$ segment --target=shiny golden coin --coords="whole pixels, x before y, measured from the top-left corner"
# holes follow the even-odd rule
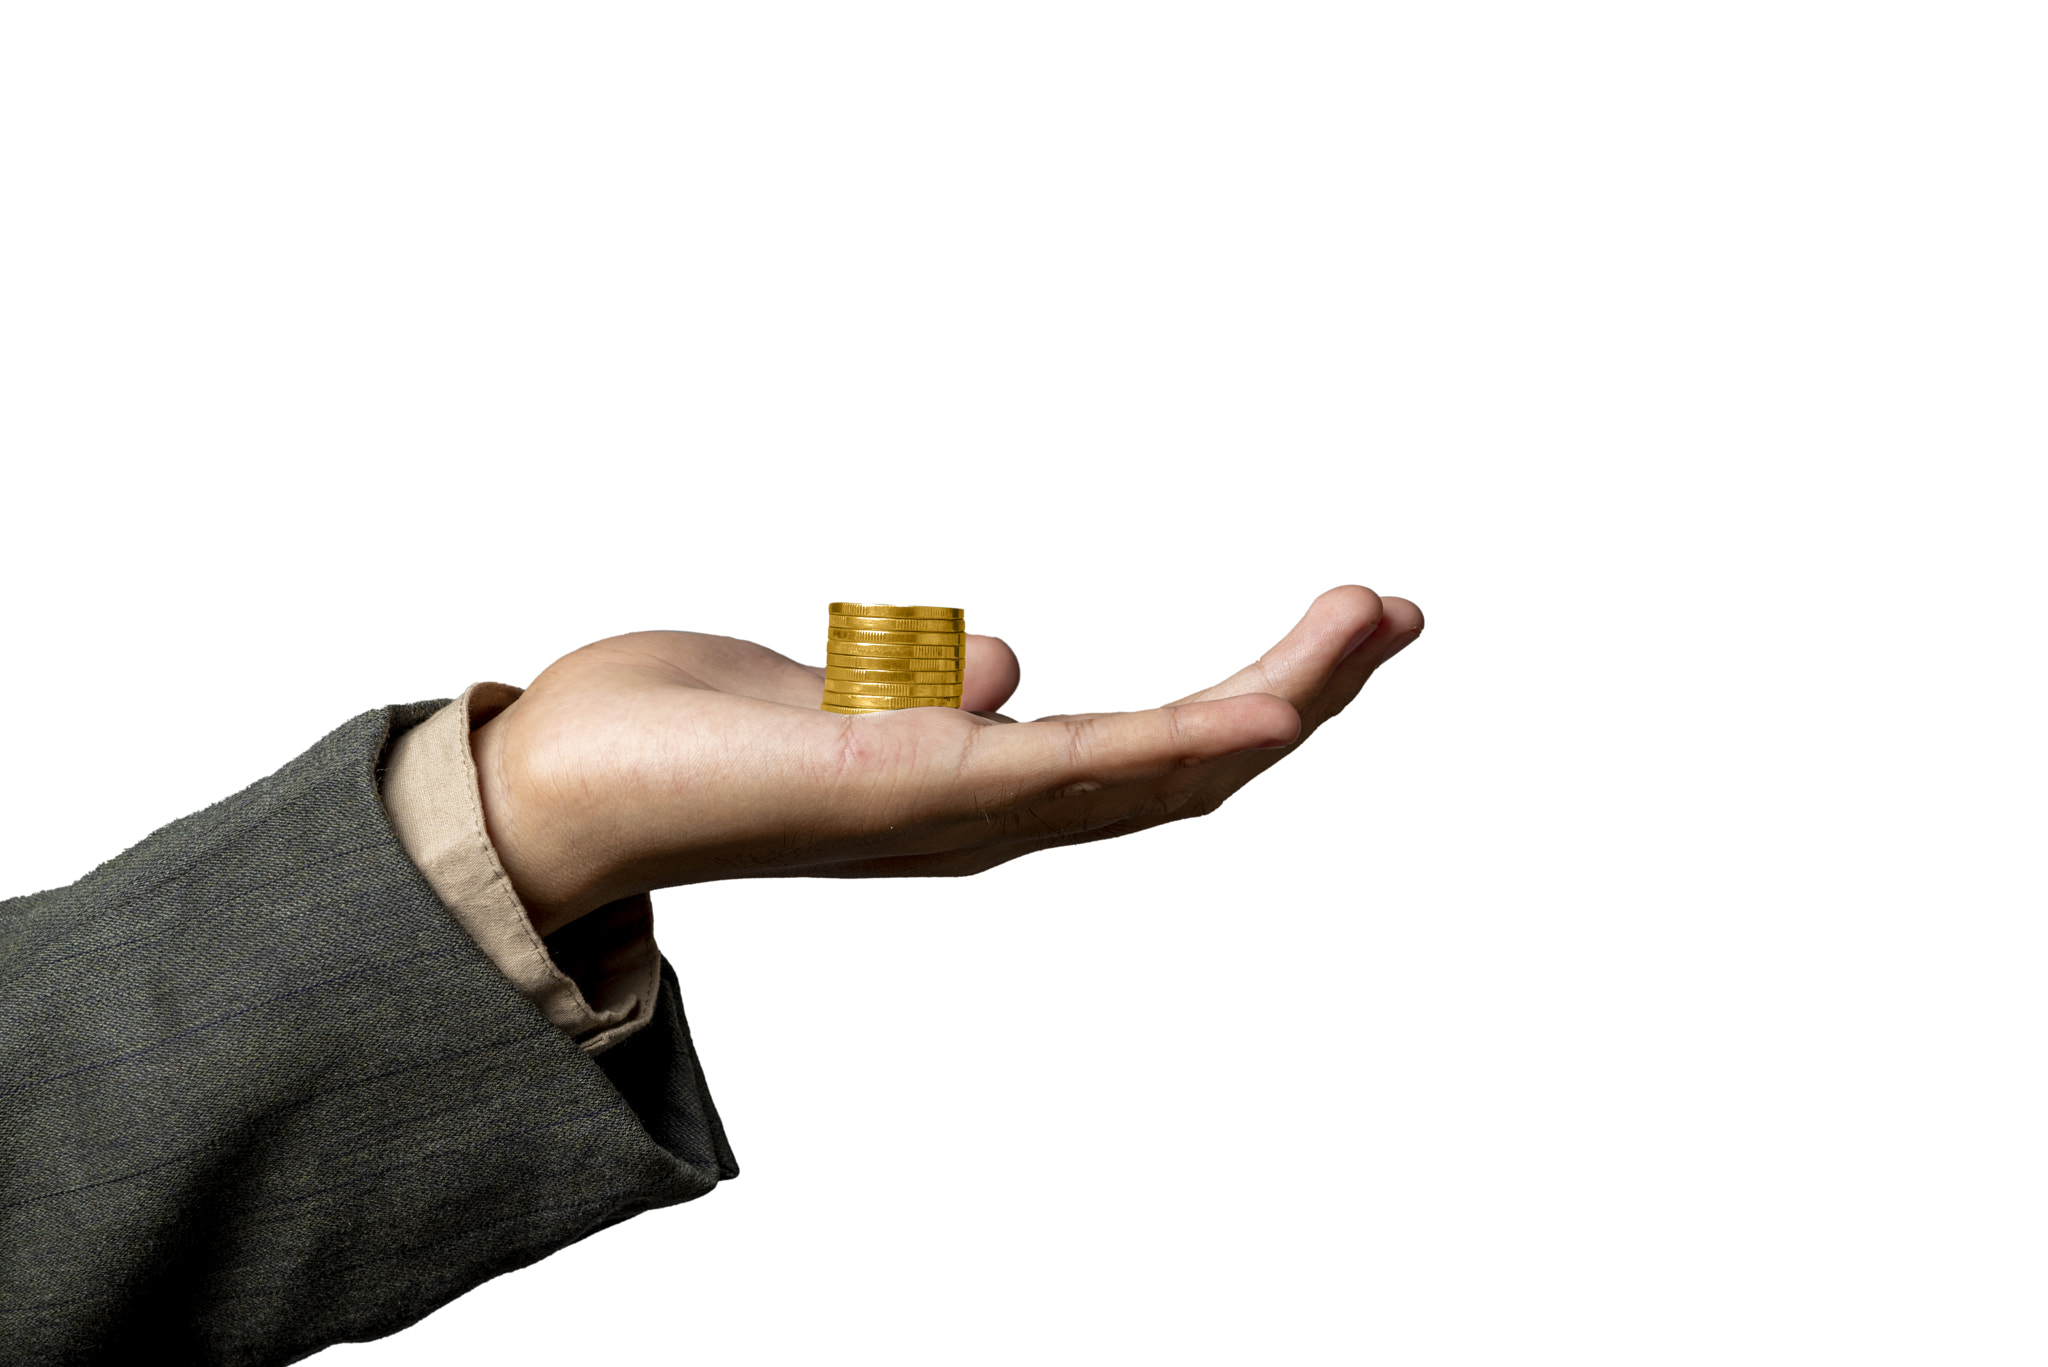
[[[834,631],[852,631],[873,635],[914,634],[922,636],[939,636],[949,638],[953,641],[964,641],[966,633],[960,624],[947,622],[942,619],[902,619],[856,618],[835,616],[828,620],[828,628]]]
[[[959,707],[959,698],[899,697],[876,695],[842,694],[827,692],[823,696],[823,703],[874,710],[898,710],[911,707],[926,706]]]
[[[828,605],[828,614],[879,617],[893,619],[940,619],[957,623],[965,619],[964,609],[948,607],[841,602]]]
[[[855,631],[850,627],[825,627],[825,640],[830,641],[852,641],[859,646],[953,646],[959,650],[967,650],[967,633],[963,631]]]
[[[958,681],[924,682],[910,682],[891,680],[861,680],[841,678],[829,678],[820,682],[824,691],[853,695],[881,694],[885,695],[943,697],[961,695],[964,686]]]
[[[960,684],[871,683],[840,680],[827,680],[824,686],[827,691],[844,696],[883,696],[902,697],[959,698],[964,693]]]
[[[952,707],[956,712],[962,706],[936,697],[885,697],[872,701],[863,700],[858,703],[837,703],[826,698],[818,707],[830,707],[836,711],[908,711],[913,707]]]
[[[842,715],[890,715],[906,709],[889,707],[881,708],[842,706],[823,703],[821,710]]]
[[[853,670],[828,668],[825,676],[826,682],[934,685],[949,685],[958,689],[964,682],[960,672],[921,672]]]
[[[956,622],[964,619],[964,610],[956,608],[913,606],[909,607],[875,603],[836,602],[828,605],[828,613],[836,615],[870,616],[891,618],[948,619]]]
[[[853,696],[891,696],[959,697],[965,692],[959,683],[911,683],[892,681],[829,679],[820,682],[823,691]]]
[[[945,682],[949,678],[955,682],[967,676],[967,671],[951,660],[861,660],[856,664],[848,664],[845,656],[826,656],[825,661],[825,678],[838,678],[842,673],[851,678],[857,674],[902,674],[896,682]],[[911,674],[918,674],[918,678],[911,678]]]
[[[821,710],[842,715],[885,715],[905,709],[893,706],[881,707],[857,706],[846,706],[828,702],[821,704]],[[924,705],[931,700],[895,700],[899,701],[910,701],[918,705]]]
[[[828,618],[828,626],[864,630],[964,633],[964,623],[945,619],[925,619],[854,616],[834,614]]]
[[[947,646],[909,645],[879,643],[828,641],[828,660],[834,657],[886,660],[905,660],[958,662],[964,659],[965,645]],[[931,667],[920,664],[914,667]]]
[[[829,652],[826,658],[826,669],[838,668],[902,672],[915,671],[943,671],[957,674],[963,672],[966,661],[959,657],[909,657],[875,656]]]
[[[860,672],[908,673],[915,672],[937,672],[959,677],[964,673],[964,661],[957,659],[899,659],[888,657],[864,657],[832,654],[827,656],[826,670],[850,670]]]
[[[830,710],[853,715],[888,715],[896,712],[909,710],[913,707],[952,707],[958,711],[957,705],[929,700],[891,700],[894,702],[908,704],[908,706],[845,706],[833,704],[821,704],[821,710]]]

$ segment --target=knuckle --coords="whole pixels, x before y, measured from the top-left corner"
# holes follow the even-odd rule
[[[1091,738],[1092,723],[1084,719],[1070,719],[1064,723],[1064,728],[1068,763],[1075,768],[1081,767],[1088,751]]]
[[[1165,712],[1169,746],[1173,753],[1184,755],[1189,748],[1189,740],[1183,723],[1182,708],[1178,706],[1169,706]]]

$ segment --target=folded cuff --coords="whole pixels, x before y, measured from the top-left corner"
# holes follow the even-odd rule
[[[437,896],[493,963],[551,1020],[591,1055],[604,1051],[643,1028],[654,1015],[660,984],[660,959],[654,938],[651,902],[645,893],[613,902],[543,938],[517,895],[487,834],[469,733],[512,704],[523,690],[487,681],[470,686],[461,696],[400,737],[389,752],[381,796],[398,839]]]

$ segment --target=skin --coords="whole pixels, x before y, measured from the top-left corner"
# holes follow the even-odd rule
[[[1273,649],[1223,682],[1152,711],[1063,715],[1020,724],[999,713],[1021,677],[1016,655],[998,637],[968,636],[963,708],[921,708],[855,717],[818,710],[824,672],[746,640],[685,632],[642,632],[595,642],[554,662],[519,700],[472,735],[488,832],[515,887],[544,935],[617,898],[662,887],[741,877],[967,876],[1038,850],[1119,836],[1215,811],[1230,795],[1299,746],[1353,699],[1375,669],[1419,636],[1424,620],[1415,604],[1351,584],[1324,592]]]

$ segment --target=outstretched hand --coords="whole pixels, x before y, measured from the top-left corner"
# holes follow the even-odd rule
[[[856,716],[820,711],[824,672],[745,640],[685,632],[643,632],[602,640],[563,657],[472,737],[487,827],[508,873],[543,935],[614,899],[654,888],[726,878],[769,876],[954,876],[976,873],[1035,850],[1115,836],[1211,811],[1347,705],[1375,669],[1420,634],[1423,618],[1413,603],[1349,585],[1325,592],[1277,646],[1224,682],[1152,711],[1055,716],[1020,724],[998,714],[1020,679],[1017,658],[1000,638],[968,636],[962,709],[932,707]]]

